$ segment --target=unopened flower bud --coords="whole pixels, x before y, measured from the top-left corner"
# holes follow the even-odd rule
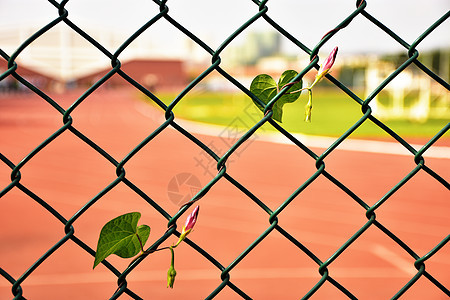
[[[331,68],[333,65],[335,61],[336,55],[337,57],[338,47],[335,47],[331,52],[327,58],[325,60],[320,67],[313,83],[310,87],[311,88],[318,82],[326,75],[330,72]]]
[[[187,218],[184,226],[183,227],[181,234],[178,241],[175,246],[177,246],[180,242],[184,240],[184,239],[192,230],[197,220],[198,215],[199,211],[199,206],[196,206],[192,212]]]
[[[311,122],[312,106],[309,101],[308,103],[305,107],[305,121],[307,122]]]
[[[336,55],[337,57],[338,47],[335,47],[323,63],[320,68],[318,72],[320,74],[326,75],[325,74],[329,73],[329,72],[335,61]]]
[[[167,287],[173,288],[174,283],[175,279],[177,273],[173,265],[171,265],[167,273]]]
[[[167,273],[167,287],[173,288],[174,283],[175,279],[177,273],[174,267],[174,261],[175,257],[174,256],[174,252],[173,247],[169,247],[169,249],[171,253],[171,261],[169,269]]]
[[[312,106],[312,90],[310,89],[308,90],[309,98],[307,104],[305,106],[305,121],[307,122],[311,122]]]

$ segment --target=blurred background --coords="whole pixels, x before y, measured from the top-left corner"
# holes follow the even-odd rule
[[[179,31],[165,19],[160,19],[119,55],[123,70],[150,90],[159,92],[158,96],[169,101],[211,64],[211,54]],[[35,41],[18,56],[19,72],[39,88],[61,92],[71,89],[89,87],[111,69],[111,62],[108,57],[64,24],[60,23]],[[386,77],[408,59],[407,50],[360,14],[346,29],[341,31],[322,47],[320,53],[321,61],[334,46],[339,45],[339,54],[332,75],[350,88],[362,99],[366,98]],[[262,20],[258,20],[235,39],[220,55],[222,68],[248,88],[256,74],[267,73],[276,78],[286,69],[302,70],[311,61],[308,55]],[[371,103],[375,115],[385,120],[405,120],[422,123],[431,120],[447,120],[450,116],[450,94],[427,75],[412,64],[389,84]],[[151,1],[135,0],[131,2],[119,1],[95,1],[81,0],[68,3],[69,19],[105,47],[110,53],[114,53],[128,37],[159,12],[159,7]],[[169,15],[197,36],[213,50],[217,49],[236,29],[257,12],[257,6],[250,1],[233,0],[219,6],[213,2],[200,0],[188,1],[175,0],[170,2]],[[279,0],[276,5],[268,4],[268,15],[307,47],[312,50],[323,35],[336,26],[355,9],[354,1],[315,1],[299,5],[297,1]],[[410,45],[432,24],[450,9],[450,3],[445,0],[429,0],[425,6],[422,1],[395,1],[380,0],[369,2],[366,11],[378,19]],[[57,17],[57,10],[48,1],[2,0],[0,4],[0,46],[9,56],[33,33]],[[448,19],[417,46],[420,61],[448,83],[450,76],[450,22]],[[217,72],[213,72],[202,81],[195,91],[216,93],[211,98],[216,99],[222,93],[239,92],[236,88]],[[0,93],[21,92],[24,88],[10,77],[0,83]],[[118,88],[129,85],[118,76],[114,76],[102,88]],[[217,123],[218,116],[203,113],[199,121]],[[194,103],[196,111],[205,111],[200,100]],[[314,79],[315,73],[311,71],[304,78],[305,83]],[[6,70],[7,62],[0,58],[0,71]],[[185,118],[196,119],[191,107],[190,115],[179,115]],[[321,87],[327,87],[325,80]]]

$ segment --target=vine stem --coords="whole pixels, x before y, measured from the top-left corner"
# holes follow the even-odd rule
[[[298,90],[289,92],[289,94],[292,94],[300,92],[304,90],[309,90],[313,87],[304,87],[306,88],[302,88]]]
[[[171,253],[171,266],[174,267],[174,252],[173,248],[175,247],[169,246],[171,247],[167,247],[170,249]]]

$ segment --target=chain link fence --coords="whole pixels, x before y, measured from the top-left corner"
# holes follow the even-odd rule
[[[366,11],[368,1],[357,1],[353,12],[347,16],[342,16],[342,21],[323,36],[314,48],[309,48],[270,17],[269,6],[277,3],[273,1],[252,1],[255,6],[255,14],[233,32],[218,48],[214,49],[174,19],[169,14],[170,1],[153,1],[160,11],[134,33],[113,53],[71,21],[67,7],[68,0],[59,3],[53,0],[48,0],[55,9],[56,18],[29,37],[11,54],[0,49],[0,55],[7,63],[7,70],[0,75],[0,81],[13,78],[50,105],[62,117],[63,125],[18,162],[0,152],[0,161],[11,170],[11,182],[5,186],[0,186],[0,199],[15,190],[20,190],[64,225],[64,235],[19,277],[13,277],[8,270],[0,266],[0,274],[10,283],[12,299],[27,299],[27,290],[23,287],[36,269],[53,255],[65,244],[72,243],[94,258],[95,251],[92,247],[75,235],[76,223],[96,203],[119,184],[123,184],[138,195],[155,211],[167,220],[167,231],[156,240],[147,250],[157,249],[171,237],[180,235],[177,226],[178,219],[195,203],[201,203],[201,199],[220,181],[226,181],[238,189],[266,215],[270,225],[229,264],[225,265],[212,253],[208,252],[195,242],[195,238],[185,240],[188,245],[218,270],[221,283],[210,293],[207,299],[215,298],[226,288],[232,291],[236,298],[253,299],[251,295],[232,280],[234,270],[245,257],[257,249],[262,241],[276,232],[316,264],[320,278],[305,295],[294,295],[299,298],[310,298],[327,283],[337,288],[343,297],[356,299],[354,293],[343,283],[333,277],[329,269],[369,228],[374,228],[400,247],[413,261],[416,272],[391,298],[398,299],[422,277],[442,292],[442,298],[450,296],[450,291],[442,280],[426,268],[427,261],[445,248],[450,236],[446,236],[424,255],[419,254],[378,219],[376,213],[401,188],[419,173],[425,173],[448,191],[450,185],[443,175],[425,163],[424,155],[450,128],[450,123],[445,126],[421,148],[417,149],[373,115],[371,105],[374,98],[395,78],[410,65],[415,65],[425,74],[448,91],[449,84],[418,60],[420,54],[416,47],[450,17],[450,11],[446,12],[410,44]],[[326,79],[347,95],[349,101],[357,103],[361,109],[361,118],[322,153],[318,154],[306,146],[303,142],[272,119],[272,104],[289,90],[288,86],[280,90],[267,106],[263,116],[222,154],[217,153],[178,123],[173,109],[198,85],[213,72],[217,72],[249,98],[262,104],[245,86],[221,67],[221,55],[231,42],[256,21],[264,21],[285,38],[298,47],[298,51],[310,55],[310,62],[293,81],[301,79],[308,71],[319,68],[319,51],[327,42],[353,22],[357,18],[364,18],[380,29],[391,39],[403,47],[408,58],[393,72],[365,99],[361,99],[348,87],[329,74]],[[68,219],[51,205],[24,185],[21,170],[38,154],[57,140],[64,133],[69,133],[96,151],[97,155],[115,167],[116,178]],[[58,102],[17,72],[18,65],[16,61],[24,50],[40,37],[59,24],[68,27],[101,52],[111,63],[111,70],[93,84],[65,110]],[[175,214],[171,215],[127,177],[125,170],[129,162],[145,147],[169,128],[174,129],[191,141],[198,150],[215,161],[217,171],[209,182],[203,185],[196,181],[197,192]],[[165,120],[130,152],[118,160],[75,127],[73,115],[79,106],[114,75],[122,78],[132,87],[152,100],[165,114]],[[157,96],[121,69],[120,56],[138,37],[159,22],[168,22],[211,56],[211,65],[194,79],[167,105]],[[327,170],[324,160],[366,121],[375,124],[408,151],[416,166],[373,205],[369,204]],[[273,210],[230,174],[227,163],[235,152],[240,151],[252,137],[265,124],[269,124],[314,161],[317,170],[277,207]],[[338,188],[362,208],[367,220],[358,230],[329,257],[322,258],[307,247],[301,239],[292,234],[281,225],[280,213],[289,209],[293,201],[319,178],[325,179]],[[117,279],[117,290],[111,292],[111,299],[118,299],[126,294],[133,299],[142,298],[129,287],[127,279],[148,256],[142,256],[123,271],[106,260],[103,264]]]

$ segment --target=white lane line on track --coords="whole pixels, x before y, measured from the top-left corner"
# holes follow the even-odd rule
[[[404,155],[409,156],[413,155],[406,148],[399,143],[382,141],[351,139],[348,138],[336,148],[339,150],[353,151],[383,154]],[[226,127],[177,119],[176,122],[192,133],[214,136],[222,136],[227,129]],[[314,136],[295,133],[292,135],[306,146],[316,148],[321,148],[325,149],[331,146],[338,138],[319,136]],[[282,144],[291,144],[293,143],[281,134],[274,132],[257,132],[257,140]],[[450,147],[444,146],[433,146],[424,153],[424,157],[446,159],[450,159]],[[418,151],[422,148],[422,145],[415,144],[411,144],[412,147]]]
[[[354,151],[383,154],[404,155],[409,156],[413,155],[403,146],[397,142],[392,142],[356,139],[348,138],[336,148],[339,150]],[[180,125],[191,133],[212,136],[223,136],[226,131],[231,129],[227,127],[223,126],[185,120],[177,118],[176,123]],[[331,146],[338,138],[322,136],[314,136],[295,133],[292,135],[306,146],[316,148],[321,148],[325,149]],[[282,144],[291,144],[293,143],[281,134],[276,132],[264,132],[258,131],[256,140]],[[159,123],[164,121],[160,112],[156,112],[154,108],[144,103],[140,102],[135,105],[135,110],[145,117],[152,119]],[[446,146],[432,146],[424,154],[425,158],[429,158],[450,159],[450,147]],[[410,145],[417,151],[421,149],[423,145],[414,144]]]

